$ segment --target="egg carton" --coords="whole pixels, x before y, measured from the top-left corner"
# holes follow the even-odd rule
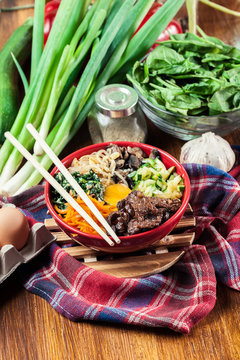
[[[26,263],[31,260],[35,257],[47,247],[51,243],[56,240],[56,236],[51,233],[42,223],[35,223],[31,228],[29,234],[28,240],[25,246],[21,250],[17,250],[13,245],[9,244],[2,247],[0,251],[0,284],[15,271],[20,264]]]

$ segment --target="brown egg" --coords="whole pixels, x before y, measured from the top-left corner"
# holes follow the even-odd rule
[[[19,251],[26,244],[28,237],[30,231],[29,226],[27,219],[21,211],[16,208],[7,206],[0,209],[0,249],[7,244],[12,244]]]

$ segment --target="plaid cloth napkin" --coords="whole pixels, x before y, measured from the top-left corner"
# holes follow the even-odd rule
[[[54,309],[72,321],[86,320],[105,321],[119,323],[124,323],[157,327],[167,327],[182,333],[189,333],[191,327],[202,319],[213,309],[216,299],[216,281],[221,282],[235,290],[240,290],[240,187],[238,182],[240,178],[240,165],[235,167],[229,174],[210,166],[187,164],[185,167],[191,180],[192,190],[190,201],[197,219],[196,232],[196,240],[192,246],[186,249],[184,257],[176,264],[165,272],[142,279],[122,279],[107,275],[90,268],[68,255],[59,246],[54,243],[35,259],[29,263],[20,266],[16,272],[26,289],[46,299]],[[37,186],[16,197],[1,199],[5,202],[12,202],[27,215],[31,224],[37,221],[43,221],[47,216],[42,186]]]

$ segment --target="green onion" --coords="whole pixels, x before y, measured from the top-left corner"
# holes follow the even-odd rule
[[[24,127],[27,122],[32,122],[35,115],[41,109],[44,114],[46,108],[47,102],[41,101],[45,94],[45,100],[49,98],[49,93],[46,95],[46,83],[54,80],[54,75],[56,71],[56,67],[59,61],[59,56],[68,42],[70,41],[75,31],[80,18],[83,2],[79,2],[78,0],[62,0],[59,7],[56,17],[43,53],[35,76],[30,84],[29,89],[23,101],[16,119],[11,129],[11,133],[19,139],[19,135],[22,129],[25,131],[25,138],[22,135],[22,140],[29,139],[29,135]],[[0,184],[4,184],[15,172],[20,165],[22,156],[18,153],[15,160],[14,156],[4,172],[4,177],[2,173],[0,179]],[[5,167],[6,163],[12,151],[14,151],[11,143],[6,140],[0,150],[0,156],[1,160],[0,167],[0,173]],[[24,144],[27,149],[30,149],[31,142],[27,141],[26,144],[24,140]],[[35,127],[39,127],[39,123],[35,121],[33,123]]]
[[[26,187],[29,182],[29,180],[36,171],[35,169],[30,162],[26,162],[16,174],[2,187],[1,192],[4,194],[16,194],[20,193],[30,187]],[[64,112],[62,116],[56,125],[49,134],[46,140],[47,143],[50,147],[52,143],[54,138],[56,137],[60,127],[65,114]],[[36,157],[38,161],[38,162],[42,162],[42,159],[47,156],[45,155],[41,157]],[[40,177],[42,176],[37,172]],[[51,165],[51,161],[49,166],[50,167]],[[34,185],[38,183],[38,182],[34,184]]]
[[[197,30],[197,6],[198,0],[186,0],[186,3],[188,15],[189,32],[196,34]],[[224,12],[224,13],[238,17],[240,16],[240,12],[238,11],[232,10],[225,7],[209,0],[200,0],[198,1],[213,8],[220,11]]]
[[[164,4],[155,14],[151,16],[149,20],[144,24],[134,37],[130,40],[125,52],[120,60],[118,65],[116,69],[117,75],[112,80],[112,82],[118,82],[128,71],[135,62],[135,61],[139,60],[148,52],[149,48],[149,44],[154,44],[159,36],[160,33],[164,31],[170,21],[176,14],[183,4],[184,0],[167,0]]]
[[[72,86],[68,91],[66,95],[63,100],[64,101],[59,101],[56,111],[54,114],[53,121],[52,119],[52,123],[54,126],[59,119],[65,110],[66,110],[70,103],[75,90],[75,86],[73,84]]]
[[[62,143],[69,135],[70,131],[73,121],[80,112],[86,100],[89,96],[88,90],[89,90],[99,68],[99,63],[101,63],[108,50],[111,43],[116,35],[124,20],[133,5],[135,0],[126,0],[121,7],[117,15],[113,19],[107,30],[101,39],[96,49],[85,68],[83,72],[73,97],[67,113],[60,130],[60,137]],[[59,140],[57,139],[53,142],[53,146],[57,145]]]
[[[208,0],[198,0],[204,4],[209,6],[215,9],[223,12],[227,14],[239,17],[240,16],[240,12],[238,11],[232,10],[227,8],[223,6]]]
[[[27,79],[19,63],[13,53],[11,53],[11,55],[15,64],[17,68],[23,84],[25,93],[26,93],[29,87]]]
[[[34,17],[33,29],[32,46],[31,67],[31,81],[33,80],[32,79],[35,75],[39,64],[43,49],[44,31],[44,18],[45,0],[36,0],[35,2]]]
[[[101,10],[95,14],[93,20],[92,20],[90,29],[85,38],[76,51],[73,59],[71,59],[72,64],[69,64],[69,53],[71,49],[71,44],[66,46],[64,50],[61,58],[56,72],[48,105],[42,123],[40,131],[40,135],[45,139],[48,133],[49,129],[51,125],[51,121],[55,110],[60,96],[67,81],[72,72],[77,68],[86,55],[90,47],[103,23],[106,17],[106,10]],[[37,155],[42,155],[42,150],[37,141],[33,152]]]
[[[186,0],[186,4],[188,15],[188,22],[189,32],[196,34],[197,18],[197,4],[198,0]]]

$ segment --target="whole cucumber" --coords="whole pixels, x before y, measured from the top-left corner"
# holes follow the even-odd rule
[[[14,31],[9,39],[0,52],[0,145],[5,141],[4,132],[10,130],[18,111],[20,103],[19,96],[19,89],[18,85],[19,77],[18,71],[10,53],[13,53],[21,66],[24,63],[31,53],[31,42],[32,36],[33,18],[28,18],[25,23]]]

